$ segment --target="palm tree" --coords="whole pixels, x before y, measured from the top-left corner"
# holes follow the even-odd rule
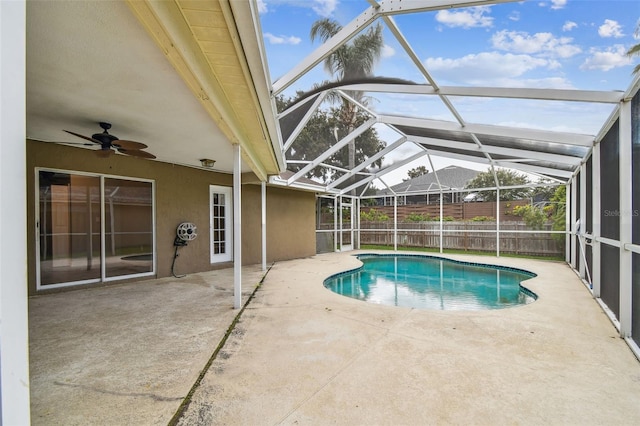
[[[631,57],[636,56],[640,56],[640,43],[638,43],[630,48],[627,52],[627,56]],[[640,20],[635,31],[636,38],[640,38]],[[639,64],[634,68],[633,72],[634,74],[640,72],[640,64]]]
[[[337,81],[349,81],[365,77],[371,76],[375,65],[380,57],[383,45],[382,26],[378,23],[356,37],[350,42],[341,46],[326,58],[324,62],[325,70],[334,76]],[[324,18],[313,23],[310,33],[311,41],[319,40],[325,42],[339,32],[343,27],[337,22],[329,18]],[[342,121],[349,134],[356,128],[357,107],[346,100],[342,99]],[[351,141],[348,146],[348,169],[352,170],[355,166],[355,141]],[[361,103],[366,104],[362,92],[352,92],[348,94]]]

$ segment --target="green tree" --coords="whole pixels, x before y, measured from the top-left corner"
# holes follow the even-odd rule
[[[552,221],[552,230],[557,231],[566,231],[566,187],[563,185],[559,185],[556,189],[552,198],[550,199],[551,203],[548,209],[547,209],[551,215]],[[553,234],[554,239],[559,245],[565,242],[565,234]]]
[[[295,142],[289,149],[286,154],[288,160],[312,161],[336,143],[334,132],[339,131],[344,131],[344,124],[341,120],[341,110],[337,107],[327,109],[319,109],[311,118],[297,137]],[[384,148],[384,143],[378,136],[377,131],[371,127],[358,138],[358,145],[355,154],[356,161],[362,162]],[[325,183],[336,179],[335,172],[324,168],[315,167],[306,177],[320,179]],[[327,164],[344,168],[348,161],[346,148],[340,150],[323,162]],[[279,95],[275,100],[279,111],[284,110],[293,100]],[[293,162],[288,165],[288,169],[295,172],[299,170],[307,164]],[[356,117],[356,126],[369,119],[365,113],[358,113]],[[373,167],[380,167],[382,163],[382,158],[372,164]]]
[[[372,75],[376,63],[380,57],[383,45],[382,26],[378,23],[339,48],[325,58],[324,65],[325,69],[338,81],[347,81]],[[360,115],[357,106],[340,97],[341,107],[338,115],[341,125],[336,133],[343,136],[350,133],[357,127]],[[328,18],[323,18],[313,23],[310,33],[311,41],[318,39],[323,42],[327,41],[341,30],[342,26],[335,20]],[[355,139],[348,144],[348,151],[347,162],[343,164],[350,170],[355,167],[357,156]],[[362,92],[349,92],[348,94],[356,100],[366,105]],[[358,146],[361,142],[360,136],[358,140]],[[333,100],[337,100],[334,96]]]
[[[552,198],[556,190],[556,186],[540,186],[533,189],[531,193],[531,197],[538,197],[539,200],[548,201]],[[549,179],[542,179],[537,183],[544,184],[549,184],[553,182]]]
[[[429,170],[424,166],[418,166],[418,167],[408,170],[408,179],[403,179],[406,180],[413,179],[423,175],[429,174]]]
[[[502,169],[496,169],[496,173],[500,187],[507,186],[526,185],[530,182],[526,175],[520,174],[512,170]],[[488,188],[496,186],[492,170],[479,173],[475,178],[471,180],[466,184],[465,188],[469,189],[478,188]],[[526,198],[530,196],[530,188],[517,188],[515,189],[500,189],[500,200],[502,201]],[[496,201],[496,191],[478,191],[485,201]]]
[[[638,44],[633,45],[626,53],[628,57],[640,56],[640,43],[636,43]],[[635,34],[636,38],[640,38],[640,21],[639,21],[635,31]],[[637,64],[633,71],[634,74],[640,72],[640,64]]]

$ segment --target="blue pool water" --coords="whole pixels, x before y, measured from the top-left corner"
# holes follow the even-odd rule
[[[537,297],[534,293],[521,286],[520,282],[537,276],[533,273],[517,269],[454,261],[437,257],[414,255],[358,255],[364,265],[360,268],[329,277],[324,283],[325,287],[338,294],[373,303],[415,308],[439,310],[473,310],[496,309],[532,303]]]

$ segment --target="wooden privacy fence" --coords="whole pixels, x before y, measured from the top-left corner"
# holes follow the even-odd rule
[[[539,233],[520,233],[508,231],[531,231],[523,222],[506,222],[500,224],[500,252],[536,256],[562,256],[564,246],[557,243],[552,234],[544,233],[544,231],[551,231],[551,224],[546,225]],[[486,221],[484,222],[443,222],[443,248],[470,251],[477,251],[496,252],[496,221]],[[423,222],[419,223],[398,223],[397,238],[399,247],[413,247],[436,248],[440,247],[439,222]],[[393,222],[361,222],[360,245],[379,245],[394,246]]]
[[[474,202],[470,203],[447,203],[443,204],[443,217],[452,217],[456,220],[468,220],[478,216],[492,218],[496,218],[496,202]],[[436,218],[440,217],[440,208],[439,204],[409,204],[397,206],[398,221],[402,222],[410,215],[414,214],[425,215]],[[530,205],[530,199],[521,199],[523,200],[503,201],[500,202],[500,220],[508,220],[514,217],[512,213],[514,207],[519,206]],[[367,212],[372,209],[385,214],[392,220],[393,218],[394,206],[362,206],[360,211]],[[332,217],[327,219],[332,222]]]

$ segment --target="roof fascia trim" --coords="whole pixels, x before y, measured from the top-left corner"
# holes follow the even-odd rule
[[[255,154],[252,148],[248,145],[248,141],[237,120],[235,112],[217,78],[211,69],[200,47],[184,17],[176,1],[125,0],[132,12],[159,47],[180,76],[219,128],[232,144],[240,144],[242,148],[243,159],[247,162],[256,175],[262,180],[267,180],[268,174],[265,166]]]

